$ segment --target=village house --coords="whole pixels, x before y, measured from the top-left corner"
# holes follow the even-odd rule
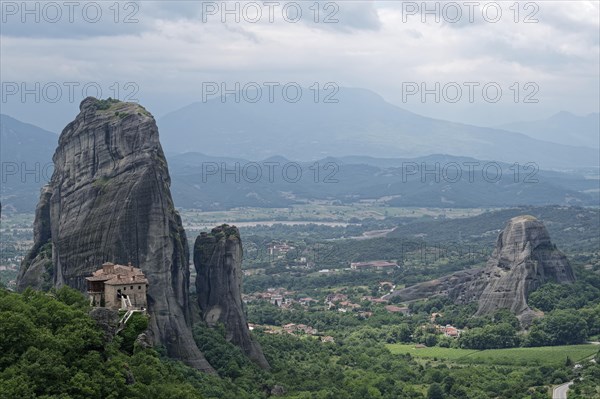
[[[355,309],[360,308],[360,305],[353,303],[349,301],[341,301],[343,302],[339,302],[338,305],[339,306],[338,311],[342,312],[346,312],[351,311]]]
[[[363,295],[362,300],[367,301],[373,303],[381,304],[388,303],[388,300],[386,299],[381,298],[377,298],[370,296],[364,296]]]
[[[318,302],[317,300],[310,297],[305,297],[307,298],[303,298],[299,299],[299,303],[303,306],[309,306],[313,303],[317,303]]]
[[[459,337],[462,331],[453,326],[449,324],[445,325],[447,326],[436,325],[434,326],[436,331],[436,332],[441,333],[448,337],[455,338]]]
[[[303,332],[309,335],[315,335],[319,332],[314,328],[303,324],[299,324],[297,327],[297,331]]]
[[[281,307],[284,303],[285,299],[283,295],[272,295],[270,299],[270,303],[279,307]]]
[[[348,296],[344,294],[328,294],[325,300],[325,303],[334,303],[338,302],[345,301],[348,299]]]
[[[385,308],[388,312],[393,313],[401,313],[405,315],[409,315],[410,312],[408,307],[400,307],[393,305],[389,305],[385,306]]]
[[[267,245],[267,249],[269,256],[272,261],[276,259],[283,259],[287,253],[295,249],[295,247],[291,246],[286,243],[276,243],[274,242]]]
[[[460,336],[460,333],[461,331],[454,327],[450,325],[446,325],[442,330],[443,330],[445,336],[451,337],[455,338]]]
[[[344,294],[328,294],[324,301],[327,306],[329,310],[335,307],[337,303],[348,300],[348,296]]]
[[[242,301],[245,303],[249,303],[257,300],[261,300],[268,301],[272,304],[282,308],[289,308],[293,306],[296,302],[292,297],[296,294],[295,291],[290,291],[283,289],[285,288],[267,288],[267,290],[263,292],[257,292],[250,294],[242,294]]]
[[[270,255],[273,255],[278,252],[283,253],[285,254],[291,250],[295,249],[294,247],[289,245],[286,243],[276,243],[274,242],[268,245],[268,250]]]
[[[304,333],[308,335],[314,335],[318,333],[319,332],[315,329],[309,326],[302,324],[301,324],[290,323],[283,326],[283,331],[289,334],[300,333]]]
[[[94,272],[91,277],[86,278],[91,306],[104,307],[117,310],[120,309],[139,309],[143,310],[147,308],[147,295],[148,281],[140,268],[134,268],[131,264],[127,266],[107,262],[102,265],[102,268]]]
[[[282,326],[284,331],[290,333],[292,333],[296,328],[296,324],[294,323],[290,323],[283,326]]]

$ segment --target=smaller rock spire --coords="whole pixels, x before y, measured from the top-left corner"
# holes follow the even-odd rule
[[[242,245],[239,231],[236,226],[223,225],[213,228],[210,234],[203,232],[196,238],[194,249],[194,264],[197,272],[196,287],[198,302],[202,312],[202,317],[209,327],[222,323],[225,327],[227,340],[240,347],[248,357],[264,368],[269,368],[268,363],[259,344],[252,339],[243,310],[241,295],[241,281]]]

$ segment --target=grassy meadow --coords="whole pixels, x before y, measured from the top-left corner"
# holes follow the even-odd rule
[[[564,363],[568,357],[574,362],[579,362],[594,355],[598,352],[599,346],[590,344],[584,345],[557,346],[549,347],[521,348],[478,350],[446,348],[436,347],[416,348],[411,344],[390,344],[386,346],[394,354],[403,354],[408,353],[417,358],[435,358],[460,363],[473,363],[507,365],[542,365],[553,366]]]

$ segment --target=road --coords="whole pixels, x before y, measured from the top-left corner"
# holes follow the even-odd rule
[[[569,388],[573,383],[573,381],[571,381],[561,385],[557,386],[553,389],[553,394],[552,399],[567,399],[567,393],[569,389]],[[590,342],[586,342],[586,343],[591,344],[600,345],[600,342],[594,341]],[[590,362],[596,363],[596,359],[591,359]]]
[[[558,386],[553,389],[553,394],[552,398],[555,399],[567,399],[567,392],[569,388],[573,383],[572,381]]]

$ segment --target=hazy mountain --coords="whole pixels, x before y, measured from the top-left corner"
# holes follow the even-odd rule
[[[598,152],[587,148],[569,146],[533,139],[524,134],[445,121],[421,116],[386,102],[383,98],[368,90],[342,88],[335,96],[339,103],[326,103],[314,101],[314,92],[306,89],[301,100],[295,103],[287,103],[280,98],[270,103],[266,92],[258,102],[236,101],[233,94],[224,100],[217,98],[195,103],[168,114],[158,120],[162,141],[167,151],[180,152],[194,151],[255,159],[263,159],[273,155],[282,155],[293,159],[314,160],[329,156],[364,155],[374,157],[414,157],[438,153],[510,162],[534,162],[545,168],[569,168],[583,166],[599,166]]]
[[[593,148],[600,148],[600,113],[592,113],[585,116],[578,116],[568,112],[562,111],[546,119],[526,122],[517,122],[503,125],[498,128],[523,133],[533,138],[566,145],[583,146]]]
[[[0,156],[2,176],[0,180],[0,192],[5,209],[30,210],[34,209],[39,196],[39,188],[49,180],[53,171],[52,156],[58,143],[58,135],[33,125],[22,122],[4,114],[0,114]]]
[[[209,210],[245,206],[287,206],[315,200],[335,201],[345,203],[376,200],[395,206],[464,207],[563,204],[592,205],[598,203],[598,188],[597,171],[556,172],[535,169],[520,163],[518,175],[512,163],[499,163],[501,178],[495,181],[496,164],[474,158],[445,155],[431,155],[415,158],[380,158],[365,156],[328,157],[308,162],[297,162],[275,154],[264,158],[231,156],[225,157],[189,152],[184,154],[168,153],[167,157],[172,183],[171,189],[176,206]],[[52,172],[51,156],[57,145],[58,135],[3,115],[2,122],[2,154],[3,168],[14,164],[18,169],[13,173],[4,173],[2,181],[2,201],[6,210],[33,211],[38,200],[40,187],[49,180]],[[22,161],[35,172],[22,175]],[[488,166],[488,177],[483,178],[483,169]],[[462,176],[456,179],[457,165]],[[469,165],[473,165],[472,178],[470,179]],[[166,140],[161,133],[161,141]]]
[[[19,162],[32,160],[37,161],[44,159],[49,159],[53,153],[58,143],[58,135],[31,124],[25,123],[4,114],[0,114],[0,151],[2,162],[8,162],[12,161]]]
[[[598,203],[598,181],[582,174],[535,170],[520,164],[518,173],[514,165],[484,161],[471,158],[437,155],[408,159],[378,159],[365,157],[327,158],[313,162],[294,162],[281,157],[272,157],[262,161],[245,161],[241,159],[220,160],[201,154],[188,153],[169,157],[169,163],[172,180],[172,190],[177,206],[207,210],[219,210],[245,206],[264,207],[283,207],[318,200],[341,204],[363,201],[373,201],[394,206],[463,207],[500,207],[526,205],[593,205]]]

